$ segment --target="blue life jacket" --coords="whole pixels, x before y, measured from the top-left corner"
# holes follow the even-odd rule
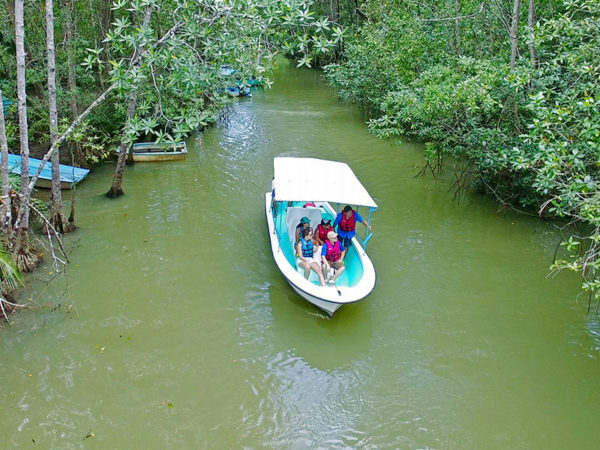
[[[314,246],[311,238],[307,243],[302,236],[300,238],[301,244],[302,256],[306,258],[312,258],[313,256],[314,250]]]

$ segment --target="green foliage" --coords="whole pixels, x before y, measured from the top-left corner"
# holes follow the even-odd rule
[[[585,278],[584,288],[600,299],[600,278],[596,278],[600,237],[600,82],[600,27],[600,2],[588,0],[536,3],[536,14],[539,21],[533,29],[528,29],[526,4],[523,9],[519,26],[519,47],[521,56],[514,71],[509,70],[510,43],[506,31],[511,19],[510,4],[487,3],[476,13],[479,3],[436,0],[421,2],[368,1],[361,6],[370,19],[347,38],[343,61],[325,68],[326,79],[340,88],[340,97],[369,105],[374,117],[369,123],[370,129],[381,137],[409,135],[426,143],[428,163],[446,154],[469,167],[463,182],[483,191],[491,192],[504,202],[535,209],[548,216],[566,217],[592,231],[589,235],[569,241],[564,245],[571,258],[555,262],[554,269],[565,268],[582,272]],[[529,44],[536,48],[539,65],[529,58]],[[444,18],[469,16],[457,22]]]
[[[445,44],[436,39],[422,39],[423,34],[421,25],[414,17],[404,14],[402,10],[392,9],[386,17],[386,25],[382,26],[376,21],[368,23],[362,29],[346,40],[345,49],[345,60],[343,64],[334,64],[325,67],[325,73],[330,82],[340,87],[340,94],[343,99],[365,104],[377,109],[382,99],[389,91],[394,90],[413,79],[429,63],[437,59],[437,55],[444,52]]]
[[[277,51],[275,45],[285,33],[288,50],[298,56],[299,64],[310,66],[315,55],[328,52],[342,37],[342,30],[338,27],[332,31],[326,18],[318,18],[310,11],[308,2],[297,0],[283,2],[272,0],[232,0],[224,3],[204,0],[191,3],[174,1],[162,2],[159,10],[155,1],[144,2],[121,0],[113,5],[115,18],[105,39],[106,51],[111,54],[109,72],[111,81],[118,86],[117,103],[121,105],[122,115],[131,91],[135,91],[137,98],[136,115],[126,125],[123,136],[126,143],[132,143],[141,136],[152,136],[156,141],[171,142],[183,139],[191,132],[215,120],[228,99],[224,89],[253,76],[263,77]],[[91,48],[82,65],[90,70],[96,70],[103,62],[101,48]],[[142,26],[143,14],[148,8],[152,8],[152,19],[148,26]],[[160,40],[158,26],[177,30]],[[224,66],[237,69],[233,74],[223,70]],[[134,53],[137,60],[132,64]]]
[[[593,232],[586,238],[566,243],[571,256],[570,261],[558,261],[555,266],[582,272],[585,279],[584,287],[596,300],[600,300],[598,246],[600,242],[600,85],[598,81],[600,74],[600,27],[600,4],[595,1],[570,1],[565,3],[566,9],[565,13],[542,23],[533,34],[533,41],[538,48],[542,63],[538,69],[525,68],[509,78],[517,92],[528,94],[526,107],[531,116],[526,132],[521,136],[523,143],[513,149],[513,154],[519,155],[521,165],[533,174],[533,187],[545,197],[544,211],[590,225]],[[586,251],[580,251],[585,241],[588,247]]]
[[[22,286],[23,284],[23,279],[21,274],[17,268],[10,254],[6,250],[3,243],[0,242],[0,292],[5,293],[10,292]]]
[[[203,0],[192,2],[177,0],[117,0],[112,3],[101,0],[54,4],[59,118],[61,125],[74,119],[69,103],[74,97],[80,112],[114,81],[119,89],[90,114],[68,142],[77,145],[77,157],[96,162],[125,135],[127,141],[133,141],[143,134],[165,141],[182,139],[194,130],[213,122],[229,99],[225,94],[225,88],[254,76],[270,86],[265,75],[272,66],[272,58],[282,46],[295,55],[301,65],[309,66],[325,60],[343,41],[343,28],[312,12],[310,0],[230,0],[226,2]],[[48,102],[46,93],[45,26],[44,8],[35,3],[28,3],[25,16],[28,59],[27,84],[30,141],[42,152],[49,140]],[[0,4],[0,86],[7,97],[15,99],[14,25],[11,20],[10,3]],[[17,150],[17,116],[11,112],[7,116],[7,133],[11,149]],[[139,95],[135,119],[125,125],[127,98],[132,89]],[[75,63],[76,88],[71,92],[68,81],[68,54]],[[223,76],[219,69],[225,64],[238,70],[235,76]],[[148,26],[142,27],[145,8],[152,8],[152,17]],[[134,48],[144,48],[141,61],[134,62]],[[67,40],[64,33],[72,19],[72,38]],[[159,40],[173,27],[177,30],[158,45]],[[71,159],[63,147],[63,160]]]

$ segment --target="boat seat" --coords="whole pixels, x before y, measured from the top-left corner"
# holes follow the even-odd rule
[[[311,271],[308,280],[309,281],[315,284],[319,284],[319,278],[317,274],[312,270]],[[296,269],[297,273],[304,277],[304,269],[305,268],[300,265],[300,258],[296,257]],[[321,247],[318,247],[318,253],[320,256],[320,253]]]
[[[310,225],[315,231],[321,220],[321,209],[317,207],[287,207],[286,219],[290,240],[293,247],[295,243],[295,232],[296,226],[300,223],[300,219],[305,216],[310,219]]]

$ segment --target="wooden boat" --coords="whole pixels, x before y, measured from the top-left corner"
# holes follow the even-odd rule
[[[179,142],[175,144],[147,142],[133,144],[133,160],[136,162],[156,162],[185,159],[188,153],[186,142]],[[117,154],[119,153],[119,147],[113,151]]]
[[[274,177],[271,192],[265,193],[265,210],[271,248],[274,260],[285,279],[298,294],[331,316],[343,305],[360,301],[367,297],[375,287],[376,273],[373,265],[366,252],[366,244],[373,234],[368,232],[363,241],[356,234],[344,260],[346,268],[334,285],[320,286],[317,275],[312,270],[309,279],[304,278],[304,269],[299,267],[295,249],[295,228],[303,216],[309,217],[311,226],[314,230],[323,218],[329,219],[333,222],[337,214],[331,204],[336,204],[342,208],[347,204],[369,208],[369,224],[372,211],[378,208],[376,204],[346,163],[309,158],[274,157]],[[307,202],[316,205],[304,207]]]
[[[72,189],[74,185],[82,181],[88,175],[89,170],[72,166],[60,164],[59,168],[61,184],[61,189]],[[49,161],[45,163],[36,183],[36,187],[47,188],[51,188],[52,180],[52,163]],[[8,154],[9,172],[21,175],[21,155]],[[42,160],[34,158],[29,158],[29,170],[30,176],[33,176],[42,162]]]

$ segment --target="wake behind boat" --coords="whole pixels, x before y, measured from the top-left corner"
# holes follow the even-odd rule
[[[344,259],[345,269],[333,285],[320,286],[318,276],[312,270],[308,279],[304,278],[304,269],[300,267],[295,248],[295,230],[302,217],[307,217],[310,221],[310,226],[315,230],[322,219],[329,219],[333,223],[337,213],[332,204],[342,205],[346,204],[367,207],[369,211],[369,221],[373,210],[378,209],[376,204],[346,163],[309,158],[274,157],[274,175],[272,191],[265,194],[265,209],[271,247],[274,260],[285,279],[298,294],[313,304],[331,315],[344,304],[357,302],[368,296],[374,288],[376,280],[375,270],[366,252],[366,244],[373,234],[369,232],[362,243],[359,237],[355,235]],[[320,260],[320,249],[317,253]]]

